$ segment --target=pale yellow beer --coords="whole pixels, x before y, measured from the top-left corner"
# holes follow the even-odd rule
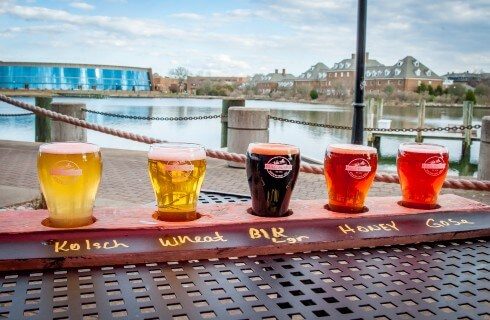
[[[67,228],[84,226],[93,223],[92,215],[95,198],[101,177],[102,164],[99,147],[93,144],[73,142],[59,142],[40,145],[37,164],[40,186],[46,200],[49,213],[49,225],[55,227],[63,227]]]
[[[189,221],[197,219],[196,209],[200,191],[204,179],[206,168],[206,154],[204,148],[198,144],[178,143],[164,143],[151,145],[148,156],[149,160],[149,174],[156,198],[158,209],[158,219],[166,221]]]

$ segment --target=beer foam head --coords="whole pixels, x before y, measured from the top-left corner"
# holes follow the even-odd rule
[[[41,145],[39,149],[40,153],[59,154],[78,154],[95,153],[100,151],[100,147],[94,144],[77,142],[57,142],[51,143]]]
[[[376,148],[371,147],[362,145],[350,144],[332,144],[327,147],[327,151],[340,154],[376,154],[377,152]]]
[[[299,148],[295,146],[286,144],[274,143],[251,143],[248,148],[248,152],[257,154],[266,155],[291,155],[299,153]]]
[[[431,154],[438,153],[436,154],[446,153],[448,152],[447,148],[441,145],[434,144],[420,143],[403,143],[399,145],[399,150],[402,152],[420,153],[423,154]]]
[[[152,145],[148,154],[148,158],[152,160],[171,161],[188,161],[201,160],[206,158],[206,154],[205,149],[201,146],[197,144],[174,144],[170,143],[168,144],[158,144]]]

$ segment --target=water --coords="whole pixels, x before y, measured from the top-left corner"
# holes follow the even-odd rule
[[[169,117],[212,115],[221,113],[221,99],[173,99],[118,98],[104,99],[61,98],[54,98],[58,102],[70,102],[85,103],[88,109],[138,116]],[[155,121],[124,119],[88,113],[86,117],[88,121],[123,130],[171,141],[182,141],[200,143],[209,148],[215,149],[220,147],[221,124],[219,119],[184,121]],[[270,141],[290,143],[300,146],[302,154],[322,160],[327,144],[350,141],[350,131],[328,129],[281,122],[270,120]],[[324,123],[351,126],[352,108],[348,106],[340,106],[261,101],[246,101],[247,107],[270,107],[272,115],[280,117],[318,123]],[[479,148],[479,142],[473,142],[469,160],[461,162],[461,141],[428,139],[428,141],[445,145],[449,149],[451,165],[450,175],[474,175],[477,167]],[[0,117],[0,140],[34,141],[34,115],[23,117]],[[427,108],[426,119],[426,127],[435,127],[462,124],[462,109],[440,108]],[[88,141],[93,142],[103,147],[140,150],[148,150],[148,145],[88,130]],[[392,119],[392,127],[417,127],[417,110],[413,107],[402,108],[384,106],[384,119]],[[396,152],[399,143],[413,140],[413,138],[394,138],[382,137],[381,148],[380,170],[396,172],[395,162]],[[0,113],[21,113],[26,111],[0,102]],[[488,110],[477,109],[474,113],[474,124],[481,124],[481,117],[490,114]],[[34,102],[34,98],[20,98],[20,100],[30,103]]]

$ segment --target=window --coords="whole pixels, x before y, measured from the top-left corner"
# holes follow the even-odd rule
[[[387,80],[387,84],[390,84],[390,80]]]
[[[432,81],[429,80],[428,83],[431,84],[432,84]]]
[[[336,71],[334,76],[337,77],[337,73]]]
[[[330,86],[331,85],[331,81],[328,81],[328,85]]]
[[[398,84],[401,85],[402,84],[402,80],[398,80]]]
[[[421,82],[420,79],[417,83],[419,87],[421,83]]]
[[[340,76],[343,77],[344,75],[343,71],[342,73],[341,71]]]
[[[350,77],[350,72],[347,72],[346,75],[348,77]]]
[[[377,84],[380,85],[380,81],[377,81]]]

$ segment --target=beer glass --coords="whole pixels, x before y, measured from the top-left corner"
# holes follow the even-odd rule
[[[324,172],[328,191],[329,201],[328,205],[330,210],[339,212],[354,213],[362,212],[364,209],[364,203],[365,199],[374,179],[377,167],[377,149],[370,147],[361,145],[347,144],[333,144],[328,146],[325,154],[324,165]]]
[[[449,158],[448,150],[443,146],[434,144],[416,143],[404,143],[399,146],[397,161],[397,167],[402,193],[402,206],[424,209],[434,209],[437,205],[437,199],[447,174]]]
[[[74,142],[59,142],[40,145],[37,164],[40,186],[46,201],[49,213],[49,225],[53,227],[60,227],[67,228],[84,226],[93,223],[92,214],[95,198],[101,178],[102,164],[99,146],[93,144]]]
[[[298,147],[286,144],[268,143],[252,143],[248,146],[246,165],[246,171],[252,199],[252,210],[255,215],[269,217],[279,217],[287,215],[291,195],[294,188],[299,171],[300,165],[300,152]]]
[[[202,183],[204,179],[206,168],[206,154],[205,150],[201,145],[188,143],[163,143],[151,145],[148,155],[149,173],[150,178],[156,198],[158,209],[157,213],[158,219],[166,221],[190,221],[198,218],[196,211],[197,204]]]

